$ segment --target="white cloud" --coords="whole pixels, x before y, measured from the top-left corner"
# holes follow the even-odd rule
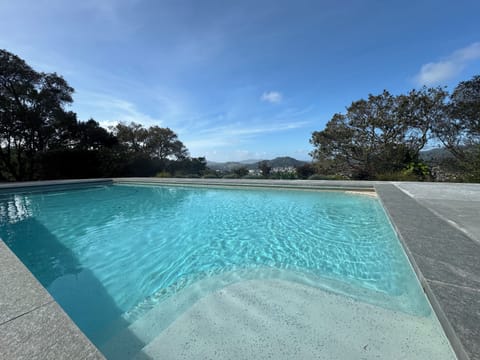
[[[78,94],[74,103],[75,112],[77,112],[79,119],[84,121],[89,118],[93,118],[101,124],[101,126],[106,127],[115,125],[119,122],[125,122],[127,123],[134,122],[142,124],[146,126],[157,125],[162,125],[162,121],[138,110],[137,106],[133,103],[129,101],[104,94],[88,92],[82,92]]]
[[[192,154],[201,154],[210,155],[215,151],[223,152],[223,157],[215,154],[214,158],[231,159],[240,159],[239,154],[232,157],[231,147],[244,146],[253,139],[264,134],[273,133],[302,128],[311,123],[308,121],[293,121],[291,122],[271,123],[267,125],[253,126],[246,126],[238,123],[224,126],[207,128],[202,130],[200,129],[193,134],[182,134],[181,138]]]
[[[274,103],[279,103],[282,101],[283,97],[283,95],[279,92],[275,91],[272,91],[268,92],[264,92],[261,97],[261,100],[265,102]]]
[[[422,65],[419,73],[415,77],[415,82],[420,86],[424,85],[431,86],[442,84],[452,79],[456,76],[461,73],[464,68],[471,62],[480,59],[480,42],[476,42],[464,48],[455,51],[450,55],[444,59],[437,62],[432,62]]]

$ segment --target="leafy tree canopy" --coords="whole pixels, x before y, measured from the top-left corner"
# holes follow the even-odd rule
[[[476,75],[470,80],[460,82],[453,91],[447,106],[447,114],[436,123],[434,129],[434,133],[437,139],[453,154],[457,161],[455,165],[460,179],[468,181],[480,181],[480,76]]]
[[[4,50],[0,50],[0,162],[6,173],[6,177],[21,180],[27,178],[33,178],[36,166],[36,154],[46,150],[62,141],[70,124],[76,121],[74,114],[66,111],[64,107],[72,102],[72,96],[73,90],[62,77],[54,73],[40,73],[35,71],[17,56]]]
[[[382,173],[398,171],[405,168],[409,163],[417,161],[419,152],[427,143],[432,127],[444,114],[444,103],[447,93],[440,88],[424,88],[420,90],[413,90],[405,95],[395,96],[386,91],[378,95],[369,95],[367,100],[362,99],[354,102],[348,107],[345,114],[335,114],[327,124],[324,130],[314,132],[310,141],[315,148],[311,155],[318,161],[322,163],[328,162],[335,173],[359,179],[373,179]]]

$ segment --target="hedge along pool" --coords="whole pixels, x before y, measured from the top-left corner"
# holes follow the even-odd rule
[[[108,356],[117,340],[126,343],[120,334],[158,307],[186,291],[195,284],[207,284],[187,305],[177,307],[157,332],[161,332],[198,300],[222,286],[248,279],[280,279],[318,288],[330,293],[413,318],[428,319],[437,338],[431,346],[446,358],[455,358],[380,203],[376,198],[339,192],[287,190],[129,185],[109,185],[82,189],[0,195],[0,236],[58,302],[86,335]],[[137,332],[134,351],[140,351],[156,334],[149,334],[147,341]],[[412,351],[423,356],[430,354],[427,346]]]

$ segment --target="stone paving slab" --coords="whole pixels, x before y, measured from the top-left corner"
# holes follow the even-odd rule
[[[30,272],[0,239],[0,241],[0,298],[0,326],[5,323],[43,305],[45,305],[53,301],[52,297],[49,294],[38,282]]]
[[[469,184],[421,183],[408,183],[394,183],[396,186],[440,217],[462,231],[480,244],[480,184]]]
[[[467,359],[476,360],[480,358],[480,244],[445,219],[440,217],[418,201],[392,184],[376,184],[375,188],[400,237],[406,251],[448,337],[459,359]],[[416,189],[412,186],[410,190],[420,191],[425,185],[419,184],[420,188]],[[450,185],[449,192],[454,195],[454,185]],[[461,213],[463,209],[457,208],[457,213]]]
[[[35,309],[19,317],[5,323],[0,326],[0,359],[104,359],[103,355],[95,348],[85,336],[73,323],[63,311],[54,301],[45,305]]]
[[[376,181],[353,181],[331,180],[281,180],[259,179],[206,179],[184,178],[113,178],[113,182],[117,184],[146,184],[166,185],[181,186],[185,185],[190,186],[229,187],[246,187],[290,189],[299,190],[303,189],[308,190],[325,190],[360,191],[373,192]]]
[[[0,359],[105,359],[102,355],[64,312],[49,294],[5,244],[1,239],[0,241]]]
[[[10,182],[0,183],[0,190],[5,190],[9,191],[14,190],[16,191],[21,189],[28,188],[40,187],[44,188],[60,186],[70,186],[79,185],[83,186],[86,185],[105,184],[112,183],[112,179],[105,179],[83,179],[61,180],[32,181],[22,182]]]

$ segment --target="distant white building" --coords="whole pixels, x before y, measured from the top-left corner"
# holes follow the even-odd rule
[[[292,166],[287,166],[289,167],[275,167],[271,169],[271,172],[274,173],[296,173],[296,169]]]

